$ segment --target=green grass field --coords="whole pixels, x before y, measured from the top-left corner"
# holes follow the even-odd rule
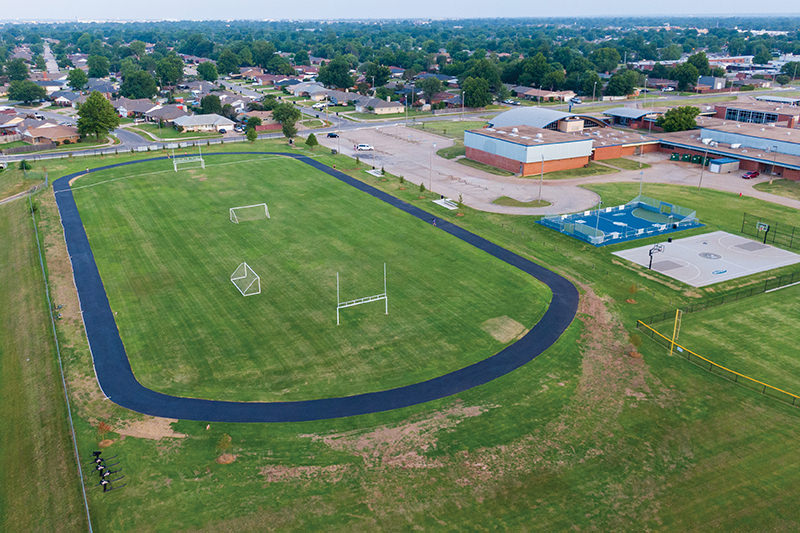
[[[172,127],[160,127],[156,124],[150,123],[143,123],[129,128],[133,131],[143,132],[158,140],[175,140],[189,138],[211,138],[220,137],[221,135],[215,132],[180,132]]]
[[[76,183],[76,198],[134,370],[141,383],[158,391],[198,397],[234,400],[309,399],[373,391],[413,383],[460,368],[495,353],[509,341],[496,341],[485,322],[494,319],[509,323],[493,326],[499,330],[519,322],[521,330],[535,324],[546,306],[550,293],[534,280],[467,245],[301,163],[277,157],[210,159],[205,172],[196,170],[177,174],[163,161],[94,174]],[[335,324],[336,271],[341,275],[342,301],[382,292],[382,262],[388,263],[389,317],[384,316],[382,302],[343,310],[341,327]],[[227,278],[245,260],[262,278],[262,295],[243,298]],[[272,219],[232,224],[228,219],[228,208],[267,200]],[[399,241],[415,252],[409,255],[396,246]]]
[[[0,485],[0,531],[85,531],[86,524],[74,453],[67,423],[67,416],[44,293],[44,287],[27,199],[21,199],[0,206],[0,233],[4,238],[0,251],[0,324],[0,428],[0,471],[3,481]]]
[[[453,159],[457,157],[465,155],[465,148],[463,144],[457,141],[454,145],[449,147],[443,148],[437,151],[437,155],[446,159]]]
[[[583,297],[578,317],[561,340],[532,362],[499,379],[450,398],[387,413],[300,424],[226,424],[153,419],[120,408],[105,399],[96,384],[53,195],[39,194],[41,222],[55,302],[64,303],[64,319],[57,323],[70,386],[81,453],[87,455],[98,443],[97,422],[108,421],[114,428],[106,437],[115,441],[108,450],[124,458],[128,487],[105,496],[90,489],[90,506],[96,531],[201,530],[205,531],[466,529],[543,530],[797,530],[800,526],[796,511],[798,470],[794,443],[800,438],[799,411],[713,375],[677,357],[667,358],[662,347],[645,339],[639,360],[626,355],[636,319],[767,277],[769,273],[699,289],[688,288],[617,260],[610,252],[632,243],[595,248],[532,223],[532,218],[464,210],[435,214],[557,271],[580,284]],[[697,209],[705,227],[680,236],[720,229],[737,232],[743,210],[788,223],[796,222],[797,210],[727,193],[687,187],[646,184],[645,195]],[[392,176],[372,177],[345,155],[316,154],[321,161],[427,210],[432,198]],[[51,175],[137,158],[152,157],[152,153],[47,162]],[[628,201],[638,193],[638,182],[591,186],[608,205]],[[16,320],[4,332],[36,332],[42,315],[15,307]],[[24,480],[46,494],[55,486],[52,480],[28,476]],[[16,402],[13,410],[39,434],[38,422],[31,422],[25,402]],[[283,141],[256,141],[254,149],[289,150]],[[772,328],[770,338],[796,336],[796,326]],[[223,450],[236,459],[231,465],[216,462]],[[152,236],[124,256],[149,248]],[[242,145],[225,145],[207,151],[238,150]],[[383,318],[369,310],[359,321]],[[415,249],[401,242],[397,247],[403,254]],[[32,529],[14,522],[7,530]],[[17,448],[3,446],[4,458]],[[2,283],[0,293],[17,284]],[[7,482],[13,495],[20,487]],[[136,178],[154,183],[156,176]]]
[[[467,120],[463,121],[457,120],[451,121],[431,121],[414,124],[413,127],[455,139],[463,141],[465,130],[480,129],[486,126],[486,121]]]
[[[722,366],[795,394],[800,394],[800,360],[797,356],[797,335],[772,335],[773,331],[791,332],[800,321],[800,285],[772,292],[697,312],[684,314],[679,343]],[[660,324],[659,330],[664,334],[665,326]]]
[[[780,180],[776,180],[771,184],[768,182],[759,183],[754,185],[755,189],[760,191],[787,197],[797,200],[800,200],[800,182],[782,179]]]

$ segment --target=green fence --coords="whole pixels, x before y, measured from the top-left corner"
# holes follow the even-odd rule
[[[800,249],[800,228],[784,223],[779,223],[761,216],[748,213],[743,213],[741,233],[752,236],[765,243],[774,244],[788,248]]]

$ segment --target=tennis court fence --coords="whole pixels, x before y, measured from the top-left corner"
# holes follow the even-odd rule
[[[800,406],[800,396],[791,393],[765,383],[740,373],[718,364],[673,341],[668,337],[660,333],[651,326],[640,320],[637,323],[637,329],[650,339],[667,348],[672,348],[672,352],[683,357],[690,362],[714,374],[750,389],[757,391],[761,394],[796,407]],[[674,312],[670,313],[674,316]]]

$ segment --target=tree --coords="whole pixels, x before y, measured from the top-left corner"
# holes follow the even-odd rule
[[[176,85],[183,77],[183,69],[184,65],[182,60],[176,54],[171,54],[158,61],[156,67],[156,73],[162,86]]]
[[[258,138],[258,134],[255,128],[256,127],[248,127],[246,131],[246,136],[247,140],[251,142],[255,142]]]
[[[699,113],[699,109],[693,106],[682,106],[670,109],[663,115],[656,120],[656,125],[660,127],[666,132],[683,131],[693,129],[697,127],[695,118]]]
[[[318,81],[323,84],[337,88],[349,88],[354,84],[353,79],[349,72],[350,69],[349,64],[341,55],[319,68]]]
[[[374,63],[368,63],[367,67],[365,70],[365,75],[368,81],[372,83],[373,87],[379,87],[385,85],[391,76],[391,72],[387,66]]]
[[[73,69],[69,71],[68,78],[68,85],[75,91],[79,91],[83,89],[88,82],[88,76],[83,70],[79,69]]]
[[[709,75],[711,71],[707,57],[704,52],[699,52],[692,55],[687,58],[687,63],[694,65],[698,72],[698,75],[702,76]]]
[[[34,63],[37,69],[41,71],[46,71],[47,67],[46,68],[46,63],[44,58],[43,55],[39,54],[34,58]]]
[[[428,77],[424,78],[417,83],[417,87],[422,90],[426,101],[430,102],[432,96],[437,93],[442,91],[443,86],[441,81],[434,77]]]
[[[294,124],[287,122],[282,124],[282,132],[286,138],[291,139],[297,134],[297,130]]]
[[[106,76],[109,74],[110,64],[109,60],[105,56],[99,55],[89,55],[88,60],[87,58],[88,74],[89,78],[101,78]]]
[[[301,112],[291,104],[283,103],[275,106],[272,111],[273,119],[283,125],[286,124],[290,124],[294,125],[301,117]]]
[[[566,81],[566,78],[563,70],[552,70],[546,74],[542,80],[541,86],[554,90],[560,90],[563,86]]]
[[[479,78],[470,78],[465,79],[463,84],[464,98],[464,104],[468,107],[483,107],[490,104],[492,101],[492,96],[489,90],[489,83],[485,79]]]
[[[157,92],[157,88],[155,80],[149,72],[143,71],[134,71],[124,78],[120,88],[120,95],[129,98],[152,98]]]
[[[312,149],[318,145],[319,144],[317,139],[314,133],[310,133],[307,138],[305,142],[305,143],[308,147]]]
[[[8,96],[10,100],[17,100],[29,103],[33,101],[42,99],[46,97],[46,90],[30,80],[16,80],[11,82],[8,91]]]
[[[78,107],[78,131],[81,136],[92,135],[99,139],[101,136],[105,136],[119,126],[119,117],[110,102],[99,92],[93,91],[86,101]]]
[[[598,71],[606,72],[615,70],[619,64],[621,59],[619,52],[615,48],[607,47],[599,48],[591,53],[589,57],[590,61],[596,65]]]
[[[668,61],[681,59],[682,51],[682,46],[673,43],[659,50],[659,59]]]
[[[762,45],[758,45],[754,50],[755,54],[754,53],[753,63],[763,65],[768,64],[772,60],[772,56],[766,46]]]
[[[26,80],[29,74],[28,69],[23,59],[19,58],[15,58],[8,62],[5,67],[6,73],[11,81],[19,81]]]
[[[129,48],[132,54],[140,58],[144,56],[146,52],[146,44],[142,41],[138,40],[134,40],[129,44]]]
[[[220,73],[226,75],[238,70],[239,57],[231,49],[227,48],[222,51],[222,52],[217,60],[217,68]]]
[[[780,85],[784,85],[788,84],[791,80],[790,76],[784,74],[780,74],[775,77],[775,81]]]
[[[579,92],[585,95],[591,95],[598,96],[602,91],[602,81],[596,71],[584,71],[580,78],[579,87]]]
[[[800,62],[796,61],[792,61],[784,64],[781,68],[781,73],[789,76],[794,78],[800,70]]]
[[[256,116],[251,116],[247,117],[246,122],[248,128],[254,128],[258,126],[262,125],[262,121],[260,117]]]
[[[207,81],[212,82],[217,80],[219,75],[215,64],[209,61],[201,63],[197,66],[197,72],[201,79]]]
[[[697,68],[689,62],[680,64],[673,69],[672,76],[674,80],[678,82],[678,89],[684,91],[696,84],[699,76]]]
[[[310,65],[310,62],[308,53],[304,51],[294,53],[294,65]]]
[[[222,115],[222,105],[219,96],[211,94],[204,96],[201,100],[201,114],[215,114]]]
[[[631,70],[624,70],[614,74],[610,79],[604,91],[605,94],[612,96],[626,96],[633,93],[637,80],[637,76],[635,72]]]

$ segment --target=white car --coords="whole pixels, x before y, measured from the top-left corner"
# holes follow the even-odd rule
[[[355,148],[357,152],[358,151],[373,151],[374,149],[375,148],[371,145],[367,144],[357,144]]]

